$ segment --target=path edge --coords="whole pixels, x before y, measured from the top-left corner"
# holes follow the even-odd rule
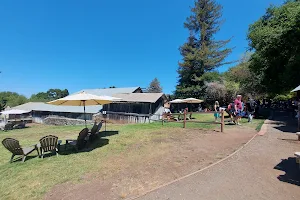
[[[235,155],[243,149],[250,143],[258,136],[263,136],[267,131],[267,120],[265,120],[259,132],[254,135],[250,140],[235,151],[226,157],[216,162],[201,169],[184,176],[176,179],[172,181],[166,183],[162,185],[148,191],[147,191],[140,195],[133,197],[124,199],[127,200],[135,200],[144,196],[159,189],[167,186],[177,182],[181,180],[185,179],[199,173],[204,171],[216,165],[220,164],[220,163],[229,159]]]

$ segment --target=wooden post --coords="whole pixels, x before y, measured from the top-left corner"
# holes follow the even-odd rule
[[[221,131],[223,134],[224,130],[224,110],[222,110],[221,113]]]
[[[186,128],[186,109],[184,109],[184,115],[183,128]]]
[[[300,102],[298,102],[298,131],[300,131]]]
[[[162,127],[164,124],[164,114],[162,114]]]

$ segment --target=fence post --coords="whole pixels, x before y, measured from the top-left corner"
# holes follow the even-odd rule
[[[300,102],[298,102],[298,131],[300,131]]]
[[[224,130],[224,110],[222,110],[221,113],[221,131],[223,134]]]
[[[186,109],[184,109],[184,115],[183,128],[186,128]]]
[[[164,115],[160,116],[163,118],[161,118],[162,122],[162,127],[164,124]]]

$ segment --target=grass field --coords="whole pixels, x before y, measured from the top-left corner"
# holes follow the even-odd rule
[[[39,199],[51,188],[55,185],[69,181],[73,182],[80,181],[86,174],[104,170],[108,174],[119,167],[111,163],[103,162],[127,151],[127,149],[136,144],[146,144],[148,151],[155,147],[155,141],[169,137],[167,132],[175,131],[181,127],[183,123],[165,123],[163,127],[158,121],[157,123],[147,124],[116,125],[110,124],[106,127],[108,131],[115,131],[119,133],[100,140],[92,145],[92,151],[76,153],[72,150],[64,151],[58,157],[54,156],[50,156],[43,159],[38,158],[36,152],[32,153],[24,163],[18,161],[11,164],[9,162],[11,153],[4,148],[2,144],[0,146],[0,199]],[[22,146],[26,146],[36,144],[42,136],[51,134],[59,137],[64,143],[65,139],[76,138],[83,126],[53,126],[35,125],[24,129],[5,132],[0,132],[0,140],[9,137],[19,140]],[[210,129],[219,128],[219,125],[201,124],[188,123],[186,128],[201,128]],[[199,119],[213,121],[213,115],[207,115],[195,116]],[[257,120],[250,125],[254,127],[261,126],[262,120]],[[149,152],[141,150],[138,154],[150,155]],[[129,159],[133,160],[140,158],[133,155]],[[156,134],[159,130],[163,130],[160,134]],[[109,139],[109,144],[105,145],[106,143]]]

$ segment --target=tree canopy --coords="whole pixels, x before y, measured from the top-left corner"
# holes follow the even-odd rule
[[[300,59],[300,1],[296,0],[290,0],[280,6],[270,6],[267,10],[264,16],[263,16],[256,22],[250,26],[248,34],[249,46],[254,52],[251,57],[250,68],[259,78],[259,84],[263,87],[265,92],[273,94],[277,94],[286,92],[299,85],[300,69],[299,71]]]
[[[158,79],[156,78],[154,78],[151,82],[148,88],[147,87],[147,92],[150,93],[162,93],[162,86],[161,88],[160,83]]]
[[[178,75],[179,73],[179,79],[175,94],[178,97],[193,97],[200,98],[204,96],[205,82],[202,77],[205,73],[210,72],[219,67],[226,64],[225,59],[232,51],[230,48],[226,48],[226,46],[230,41],[231,39],[215,41],[214,36],[220,29],[222,13],[222,7],[214,0],[196,0],[194,6],[191,10],[192,14],[187,19],[183,26],[188,29],[190,34],[186,42],[180,48],[180,53],[183,57],[183,61],[179,63]]]
[[[11,92],[7,91],[8,92],[0,92],[0,101],[1,107],[3,106],[2,110],[5,106],[15,107],[13,106],[15,106],[26,103],[28,101],[26,97],[15,92]]]
[[[60,89],[50,89],[46,92],[40,92],[36,94],[34,94],[30,97],[29,101],[36,102],[45,102],[55,100],[61,98],[62,98],[69,95],[69,93],[67,89],[62,90]]]
[[[8,91],[4,92],[0,92],[0,111],[5,109],[6,106],[13,107],[26,103],[30,101],[35,102],[45,102],[65,97],[65,96],[69,95],[69,93],[67,89],[62,90],[58,89],[50,89],[46,92],[40,92],[36,94],[34,94],[28,99],[23,95],[21,95],[15,92],[10,92]]]

